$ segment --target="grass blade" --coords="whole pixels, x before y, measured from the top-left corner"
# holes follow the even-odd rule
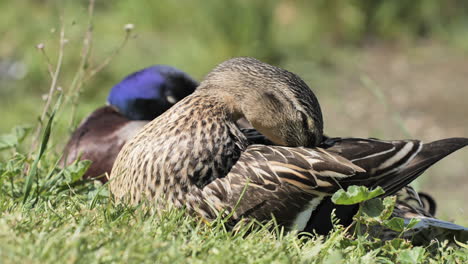
[[[55,115],[61,103],[62,95],[60,95],[48,120],[42,136],[39,151],[29,171],[25,184],[24,188],[23,205],[28,200],[32,187],[33,181],[37,176],[37,168],[40,161],[47,147],[50,137],[52,125]]]

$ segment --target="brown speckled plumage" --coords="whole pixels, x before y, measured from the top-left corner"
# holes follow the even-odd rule
[[[112,175],[113,181],[110,185],[114,195],[120,198],[130,193],[130,202],[139,202],[144,194],[148,198],[163,196],[179,206],[185,203],[187,194],[206,185],[215,179],[225,176],[247,145],[246,138],[237,127],[233,120],[228,118],[227,113],[216,101],[218,99],[196,93],[184,99],[176,106],[143,128],[141,132],[126,145],[117,158]],[[194,118],[194,116],[202,116],[202,119]]]

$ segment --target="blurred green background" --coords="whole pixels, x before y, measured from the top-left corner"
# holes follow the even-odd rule
[[[326,132],[330,135],[386,138],[419,138],[427,141],[456,136],[468,136],[468,11],[468,2],[460,0],[399,0],[389,1],[379,0],[251,1],[247,0],[227,1],[212,0],[104,1],[97,0],[95,8],[92,49],[89,68],[94,67],[110,56],[125,36],[124,25],[130,23],[135,27],[127,44],[108,66],[84,85],[80,96],[76,121],[72,127],[95,108],[104,104],[108,90],[130,72],[155,64],[169,64],[184,70],[199,80],[218,63],[235,56],[251,56],[285,68],[299,74],[318,95],[324,114]],[[46,59],[35,46],[42,42],[46,53],[54,65],[57,59],[61,15],[63,18],[67,42],[59,85],[68,94],[73,76],[77,73],[88,16],[88,1],[19,0],[15,1],[0,1],[0,108],[1,115],[0,133],[5,133],[17,125],[35,125],[44,105],[43,95],[47,93],[50,85]],[[462,150],[441,162],[427,173],[419,182],[419,188],[435,196],[439,204],[439,214],[441,218],[468,224],[466,197],[468,186],[468,150]],[[55,147],[59,153],[70,131],[71,105],[67,104],[62,107],[53,135]]]

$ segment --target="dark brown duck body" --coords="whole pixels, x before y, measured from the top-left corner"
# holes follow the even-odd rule
[[[115,159],[117,155],[125,143],[137,133],[148,121],[133,121],[128,119],[111,106],[105,106],[96,110],[82,122],[79,126],[73,133],[64,150],[63,158],[61,162],[64,166],[74,161],[79,158],[82,160],[89,160],[93,161],[83,177],[86,178],[104,176],[99,178],[102,182],[106,182],[107,178],[103,174],[110,173]]]

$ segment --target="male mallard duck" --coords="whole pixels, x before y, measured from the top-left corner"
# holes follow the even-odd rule
[[[185,73],[170,66],[156,65],[131,74],[112,88],[108,97],[108,105],[97,109],[83,121],[73,133],[65,148],[63,162],[69,164],[77,159],[81,154],[81,159],[91,160],[93,162],[84,177],[96,177],[110,172],[115,159],[122,146],[131,138],[147,123],[168,109],[178,101],[194,91],[198,83]],[[107,178],[101,176],[100,181],[106,182]]]
[[[380,186],[391,195],[418,177],[417,173],[397,174],[390,170],[378,173],[395,159],[385,160],[381,167],[371,169],[370,173],[337,153],[320,148],[306,148],[301,146],[315,146],[322,141],[323,122],[320,106],[311,89],[296,74],[251,58],[235,58],[218,65],[205,79],[193,94],[185,98],[146,126],[123,147],[116,160],[111,175],[110,190],[117,199],[124,199],[132,203],[148,200],[161,204],[167,202],[178,207],[186,207],[189,212],[197,213],[206,219],[214,219],[219,212],[232,215],[231,220],[235,222],[243,218],[254,218],[261,221],[270,220],[273,214],[278,223],[289,229],[304,230],[307,226],[314,209],[325,199],[341,188],[351,185]],[[252,126],[276,145],[248,145],[248,140],[234,122],[241,117],[246,118]],[[413,141],[403,145],[397,158],[419,146]]]

